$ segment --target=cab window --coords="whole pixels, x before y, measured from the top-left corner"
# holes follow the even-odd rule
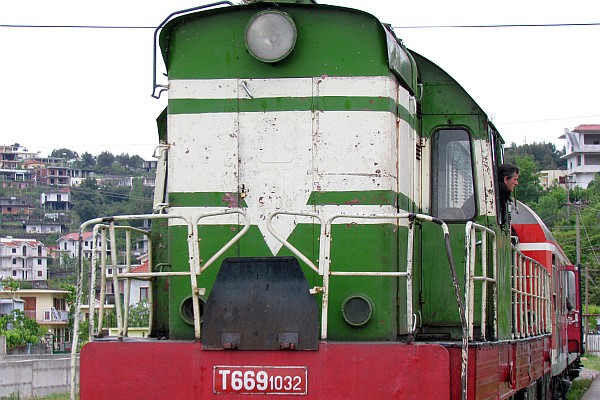
[[[431,198],[432,214],[445,221],[471,220],[476,214],[476,205],[474,193],[473,170],[469,132],[462,130],[451,130],[447,129],[435,132],[432,137],[432,185]]]

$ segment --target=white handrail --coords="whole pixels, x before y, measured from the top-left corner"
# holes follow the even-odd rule
[[[492,326],[493,330],[493,339],[497,339],[498,335],[498,328],[497,323],[498,319],[497,270],[497,256],[496,235],[494,231],[482,225],[468,221],[465,227],[465,247],[466,251],[465,262],[465,273],[466,277],[465,294],[465,302],[468,306],[464,308],[469,329],[469,340],[474,339],[474,318],[473,313],[475,302],[475,282],[481,282],[481,331],[480,333],[482,341],[486,339],[487,321],[487,285],[491,283],[493,296],[492,300],[494,313]],[[476,270],[477,253],[481,255],[481,275],[477,275]],[[488,237],[490,237],[492,242],[492,255],[488,258]],[[488,269],[488,261],[491,257],[492,267],[491,276],[489,276]],[[480,240],[477,242],[477,231],[480,235]]]

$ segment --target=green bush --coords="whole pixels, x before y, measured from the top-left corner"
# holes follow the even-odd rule
[[[37,344],[44,333],[39,324],[35,321],[29,318],[20,310],[13,310],[11,313],[6,315],[0,319],[0,335],[6,336],[6,342],[7,348],[11,349],[28,344]],[[12,324],[12,329],[9,331],[9,323]]]

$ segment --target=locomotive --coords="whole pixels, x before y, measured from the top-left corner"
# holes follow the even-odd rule
[[[82,348],[80,360],[80,399],[85,400],[114,398],[243,399],[259,395],[278,398],[335,399],[560,399],[578,368],[581,351],[581,310],[577,282],[579,269],[570,263],[541,220],[524,205],[503,215],[496,176],[503,159],[503,139],[486,114],[461,86],[438,65],[406,47],[390,27],[366,12],[302,0],[280,0],[236,5],[224,1],[171,14],[154,34],[167,71],[167,83],[159,82],[155,55],[153,96],[168,95],[168,106],[157,120],[159,144],[153,214],[102,217],[83,223],[79,232],[93,230],[98,245],[90,264],[90,293],[96,293],[95,281],[101,279],[98,320],[90,306],[90,341]],[[119,287],[119,280],[149,279],[151,311],[148,338],[129,338],[127,320],[130,284]],[[117,243],[130,242],[132,235],[145,235],[149,243],[147,271],[132,272],[130,257],[120,263]],[[117,336],[104,335],[102,316],[108,268],[116,294]],[[142,219],[152,221],[150,233],[134,227]],[[84,260],[77,292],[80,308]]]

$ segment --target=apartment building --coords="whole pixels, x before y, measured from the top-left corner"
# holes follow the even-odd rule
[[[585,124],[577,126],[572,132],[565,128],[565,133],[558,138],[566,140],[566,153],[562,158],[567,160],[567,173],[566,182],[568,182],[570,188],[577,186],[585,188],[595,179],[596,174],[600,172],[600,124]]]

